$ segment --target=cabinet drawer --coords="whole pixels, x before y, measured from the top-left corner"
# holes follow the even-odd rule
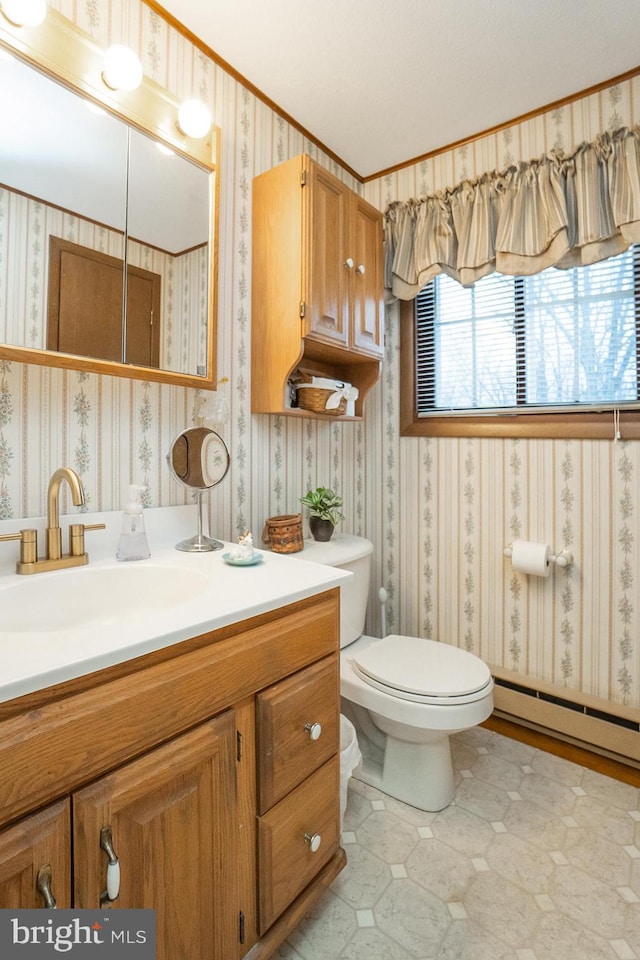
[[[307,885],[335,853],[339,845],[339,758],[337,754],[295,790],[258,820],[258,848],[260,881],[259,910],[259,924],[261,936]],[[310,840],[317,835],[321,838],[319,846],[314,853]]]
[[[339,659],[333,655],[277,683],[257,696],[257,710],[259,785],[259,813],[264,813],[329,759],[339,748]],[[318,732],[317,723],[321,729],[316,739],[312,739]]]

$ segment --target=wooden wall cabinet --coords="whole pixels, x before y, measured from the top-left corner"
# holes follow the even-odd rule
[[[367,393],[379,377],[383,348],[383,239],[382,214],[304,153],[253,179],[252,264],[252,412],[327,417],[293,407],[288,382],[294,371],[351,382],[361,393],[355,407],[355,417],[362,418]]]
[[[347,862],[339,843],[339,779],[338,590],[331,591],[83,678],[0,705],[0,764],[5,774],[0,783],[0,908],[59,906],[83,908],[155,908],[158,960],[267,960]],[[101,840],[107,827],[120,870],[119,895],[112,903],[106,895],[108,858]]]

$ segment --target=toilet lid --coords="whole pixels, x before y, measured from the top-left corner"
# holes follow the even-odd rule
[[[476,656],[462,649],[423,638],[391,635],[372,644],[352,658],[352,664],[362,679],[377,687],[390,688],[389,692],[397,696],[412,699],[422,697],[452,698],[467,697],[484,689],[491,682],[491,674],[486,664]]]

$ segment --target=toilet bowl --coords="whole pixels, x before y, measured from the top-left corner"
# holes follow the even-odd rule
[[[380,639],[362,634],[366,612],[373,547],[367,539],[344,534],[335,535],[327,544],[306,540],[304,550],[296,555],[300,559],[327,564],[351,571],[354,577],[341,587],[341,711],[355,726],[363,759],[353,776],[408,804],[427,811],[439,811],[452,801],[455,791],[449,739],[452,734],[468,729],[486,720],[493,711],[493,680],[486,664],[468,651],[429,639],[392,635]]]
[[[435,811],[446,807],[454,797],[455,790],[449,738],[451,734],[468,729],[484,721],[493,711],[493,681],[487,666],[467,651],[427,639],[391,635],[381,640],[363,636],[343,649],[341,655],[341,685],[342,711],[356,726],[363,755],[363,768],[356,776],[396,798],[424,810]],[[373,661],[378,668],[372,673],[368,665]]]

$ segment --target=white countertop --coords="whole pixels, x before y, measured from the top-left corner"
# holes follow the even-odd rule
[[[122,518],[121,512],[97,514],[75,514],[61,519],[64,553],[68,552],[67,527],[70,522],[107,523],[107,530],[87,532],[85,546],[91,560],[87,566],[20,577],[14,571],[20,545],[15,541],[0,542],[0,702],[137,657],[192,637],[240,621],[317,594],[348,580],[352,575],[339,569],[304,561],[304,551],[293,556],[263,552],[263,562],[251,567],[231,567],[221,558],[233,545],[225,542],[224,549],[204,554],[177,552],[175,543],[196,533],[195,506],[146,509],[144,513],[151,555],[149,560],[117,563],[115,554]],[[197,595],[174,604],[157,607],[152,596],[145,598],[148,608],[123,615],[116,608],[98,620],[61,629],[39,629],[32,632],[7,630],[2,616],[3,592],[22,589],[26,580],[32,592],[40,582],[43,595],[49,594],[51,607],[55,602],[55,591],[69,574],[81,592],[83,575],[88,586],[99,570],[110,567],[145,567],[179,567],[181,578],[191,571],[199,589]],[[41,518],[0,522],[0,534],[15,532],[26,526],[43,530],[47,523]]]

